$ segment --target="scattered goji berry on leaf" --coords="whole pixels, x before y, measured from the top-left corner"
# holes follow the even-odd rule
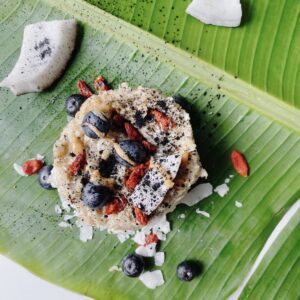
[[[170,117],[163,113],[157,110],[153,109],[150,110],[150,115],[153,117],[156,122],[161,128],[164,132],[167,132],[170,128],[174,128],[175,125],[173,121]]]
[[[94,84],[94,86],[97,91],[97,92],[101,92],[110,90],[110,88],[106,82],[106,80],[103,76],[99,76],[95,79]]]
[[[146,140],[144,140],[143,139],[142,144],[146,150],[147,149],[149,152],[154,153],[158,150],[157,149],[156,146],[151,144],[151,143]]]
[[[148,171],[150,162],[148,161],[147,163],[138,165],[134,167],[134,168],[130,175],[125,184],[126,187],[129,192],[133,191],[134,189],[146,173]]]
[[[84,150],[82,153],[78,154],[72,164],[69,166],[68,171],[68,175],[71,176],[77,175],[82,168],[83,168],[86,162],[86,155]]]
[[[232,163],[234,168],[241,176],[246,177],[249,175],[249,169],[248,164],[243,154],[240,152],[236,150],[234,150],[233,152],[232,150],[231,157]]]
[[[112,124],[115,125],[120,128],[123,128],[125,120],[122,116],[116,113],[115,113],[112,118]]]
[[[148,219],[147,215],[144,214],[141,209],[140,209],[136,207],[135,206],[134,211],[135,215],[138,222],[140,224],[144,226],[147,225],[148,221]]]
[[[116,214],[124,210],[127,204],[128,203],[126,198],[123,195],[119,198],[115,198],[105,206],[105,214],[107,215]]]
[[[22,167],[25,174],[30,176],[31,175],[36,173],[42,168],[44,163],[43,162],[42,160],[32,159],[34,160],[29,160],[25,162],[24,163]]]
[[[152,243],[158,243],[159,240],[156,234],[148,234],[145,239],[145,242],[144,246],[148,245]]]
[[[77,87],[81,95],[87,98],[91,97],[93,94],[93,93],[87,84],[82,80],[78,80],[77,83]]]

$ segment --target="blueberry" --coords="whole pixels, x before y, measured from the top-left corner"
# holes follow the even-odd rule
[[[115,160],[113,156],[110,156],[109,158],[105,160],[101,160],[99,165],[99,169],[101,176],[106,177],[104,178],[109,178],[111,175],[115,165]]]
[[[53,189],[52,185],[48,182],[49,178],[50,175],[53,168],[53,166],[51,165],[46,165],[41,168],[38,175],[38,181],[41,187],[45,188],[46,189]]]
[[[79,110],[82,104],[85,100],[85,99],[82,95],[78,94],[73,94],[66,99],[65,103],[65,107],[67,114],[73,117],[75,116],[75,115]]]
[[[189,102],[184,97],[179,94],[177,94],[173,96],[174,101],[178,104],[185,110],[187,111],[187,112],[191,110],[191,106]]]
[[[106,116],[102,113],[98,113],[90,112],[84,117],[82,125],[83,130],[87,136],[93,139],[96,139],[100,137],[98,131],[104,134],[105,134],[109,131],[110,127],[110,122]]]
[[[82,199],[87,206],[92,209],[98,209],[103,207],[106,203],[110,201],[113,195],[113,192],[108,188],[102,185],[95,185],[91,183],[87,183],[83,189],[83,192]]]
[[[147,152],[143,146],[138,142],[129,140],[125,140],[116,145],[115,143],[114,151],[116,160],[120,163],[127,166],[132,166],[134,162],[135,163],[139,164],[144,163],[147,159]]]
[[[194,262],[186,261],[182,261],[177,267],[177,269],[176,274],[179,279],[183,281],[190,281],[196,276],[198,272],[196,264],[192,263]]]
[[[144,259],[140,256],[136,254],[129,254],[123,258],[122,263],[122,270],[125,275],[131,277],[138,277],[143,271],[145,266]]]

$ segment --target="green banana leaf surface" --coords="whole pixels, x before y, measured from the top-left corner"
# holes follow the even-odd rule
[[[143,0],[91,1],[93,5],[80,0],[28,0],[20,1],[0,0],[0,79],[4,78],[11,70],[19,55],[24,25],[43,20],[75,18],[79,21],[79,35],[76,50],[63,76],[48,91],[15,97],[7,89],[0,89],[0,206],[0,252],[21,264],[39,276],[71,290],[99,299],[226,299],[241,285],[270,235],[287,211],[300,197],[300,111],[299,88],[300,36],[299,3],[295,0],[242,1],[244,15],[241,27],[232,29],[204,25],[183,12],[190,1],[180,0]],[[12,168],[14,162],[21,163],[38,153],[45,154],[48,163],[52,161],[52,147],[67,121],[64,105],[65,98],[76,91],[76,80],[81,79],[91,83],[98,74],[103,74],[114,88],[126,80],[132,86],[142,85],[159,89],[169,96],[180,92],[191,104],[191,119],[201,159],[209,174],[209,181],[215,186],[223,183],[231,174],[235,175],[229,183],[230,191],[225,197],[214,194],[194,207],[180,206],[168,216],[173,230],[159,248],[166,253],[166,261],[162,268],[166,284],[154,290],[148,290],[140,281],[107,271],[113,265],[119,264],[124,255],[136,248],[132,240],[120,245],[116,237],[97,230],[92,241],[86,243],[80,242],[78,228],[62,228],[57,225],[62,219],[54,212],[54,205],[60,202],[56,191],[45,191],[40,188],[35,177],[19,177]],[[241,299],[297,299],[300,295],[299,213],[296,213],[273,244],[241,294]],[[175,275],[176,265],[187,258],[201,261],[204,267],[201,276],[188,283],[180,282]],[[230,152],[236,148],[244,153],[250,165],[250,176],[246,179],[235,174],[230,162]],[[209,212],[210,219],[196,213],[196,208]],[[234,201],[243,202],[243,208],[237,208]],[[117,16],[113,16],[96,7],[95,5]],[[184,213],[186,217],[182,220],[178,216]]]

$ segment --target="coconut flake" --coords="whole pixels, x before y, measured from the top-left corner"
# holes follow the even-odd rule
[[[158,266],[162,266],[164,264],[165,258],[165,253],[163,252],[157,252],[154,257],[155,265]]]
[[[67,222],[61,221],[58,225],[59,227],[66,228],[70,228],[73,226],[71,224]]]
[[[237,201],[235,201],[235,205],[237,208],[241,208],[243,205],[241,202]]]
[[[57,204],[58,205],[55,205],[54,209],[57,214],[61,214],[62,212],[62,211],[61,207]]]
[[[200,178],[203,178],[207,179],[208,178],[208,174],[206,170],[207,169],[201,168],[200,173]]]
[[[209,24],[220,26],[232,27],[236,27],[240,25],[242,16],[242,8],[239,0],[193,0],[186,10],[186,14],[187,13],[196,18],[204,23]]]
[[[16,163],[14,163],[13,166],[14,170],[21,176],[29,176],[26,174],[25,173],[22,166]]]
[[[204,184],[200,184],[193,189],[182,199],[180,203],[187,204],[185,205],[192,206],[196,204],[202,200],[212,195],[213,191],[213,186],[209,183],[202,183]]]
[[[164,284],[164,281],[162,273],[160,270],[156,270],[151,272],[149,271],[144,273],[139,276],[140,281],[147,287],[150,289],[155,289],[155,288]]]
[[[119,272],[123,270],[119,267],[115,265],[111,267],[110,267],[108,271],[111,272]]]
[[[145,237],[146,237],[145,233],[141,231],[137,231],[135,235],[132,239],[133,239],[133,241],[139,245],[144,245],[145,243]]]
[[[135,253],[144,257],[154,257],[156,253],[156,243],[151,243],[151,244],[144,246],[139,246],[135,251]]]
[[[66,221],[70,220],[76,216],[74,215],[64,215],[63,219],[64,217],[64,221]]]
[[[44,161],[45,156],[41,155],[42,154],[37,154],[36,157],[37,161],[38,160]]]
[[[185,214],[180,214],[178,217],[178,219],[184,219],[186,217]]]
[[[218,193],[219,196],[223,197],[229,192],[229,188],[227,184],[225,183],[223,184],[222,184],[218,186],[213,190],[217,193]]]
[[[210,218],[210,214],[208,212],[200,210],[198,207],[196,210],[196,213],[204,216],[207,218]]]
[[[80,236],[79,236],[81,241],[83,242],[87,242],[87,241],[92,239],[93,237],[93,227],[83,222],[79,219],[77,219],[76,224],[77,226],[80,230]]]

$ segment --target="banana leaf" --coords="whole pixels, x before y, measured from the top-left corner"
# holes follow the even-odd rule
[[[75,17],[80,23],[79,38],[73,58],[64,74],[51,89],[39,94],[31,94],[15,97],[8,90],[0,89],[0,122],[1,126],[0,161],[0,252],[21,264],[37,275],[61,286],[97,299],[203,299],[225,299],[235,291],[243,281],[271,233],[287,211],[300,197],[300,118],[297,80],[299,76],[299,5],[296,0],[244,2],[246,14],[241,27],[236,29],[217,28],[203,25],[183,13],[187,1],[100,1],[99,6],[139,26],[132,25],[81,0],[1,1],[0,22],[0,79],[8,74],[18,58],[24,25],[38,21]],[[89,82],[102,73],[113,87],[125,81],[134,86],[143,85],[160,89],[167,95],[179,93],[185,96],[192,106],[191,115],[194,132],[201,158],[209,174],[209,180],[215,187],[234,173],[230,161],[230,153],[234,148],[242,150],[251,166],[251,175],[247,179],[235,175],[229,184],[230,192],[223,198],[215,194],[191,209],[181,205],[169,217],[173,230],[160,248],[166,252],[166,261],[162,268],[166,283],[155,290],[147,290],[140,281],[107,271],[113,265],[119,264],[122,257],[136,248],[132,240],[121,245],[114,236],[98,231],[91,242],[81,243],[78,228],[66,229],[57,226],[61,219],[53,209],[59,200],[56,191],[45,191],[40,188],[35,177],[18,177],[12,167],[13,162],[20,163],[38,153],[45,154],[48,162],[52,161],[52,146],[67,121],[64,106],[65,97],[75,92],[76,80],[80,78]],[[258,299],[296,299],[300,294],[298,281],[299,273],[299,214],[296,214],[280,235],[245,288],[241,298]],[[180,282],[175,276],[176,265],[184,259],[199,259],[204,266],[202,275],[189,283]],[[210,212],[211,218],[205,218],[195,213],[196,208]],[[244,207],[237,209],[234,201],[241,201]],[[184,49],[174,46],[159,37],[163,37]],[[138,27],[153,31],[158,37],[142,30]],[[182,212],[186,215],[185,219],[177,218]]]

